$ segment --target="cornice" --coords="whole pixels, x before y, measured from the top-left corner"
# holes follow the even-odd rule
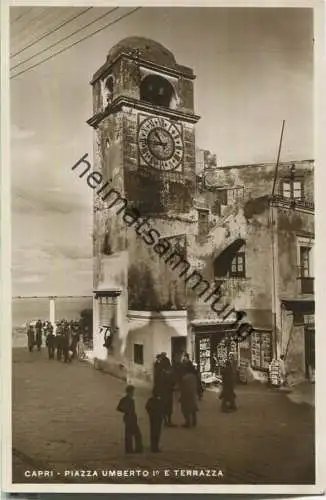
[[[185,121],[194,124],[198,122],[201,117],[199,115],[188,113],[173,109],[158,106],[126,96],[119,96],[103,111],[92,116],[87,122],[91,126],[96,129],[100,122],[105,118],[111,114],[120,111],[124,106],[130,108],[145,112],[152,114],[156,114],[160,116],[164,116],[168,118]]]
[[[156,63],[133,55],[126,52],[121,52],[116,58],[111,61],[105,62],[103,66],[97,70],[89,84],[94,85],[100,78],[104,77],[109,73],[111,69],[119,60],[123,58],[135,61],[136,62],[146,68],[161,72],[171,76],[179,77],[183,77],[189,79],[194,80],[196,77],[191,69],[181,65],[176,64],[175,68],[162,65]]]

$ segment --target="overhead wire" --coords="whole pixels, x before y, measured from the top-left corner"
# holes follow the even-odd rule
[[[33,9],[31,8],[30,8],[26,10],[28,11],[26,12],[25,12],[15,18],[10,24],[11,26],[18,21],[27,14],[29,14],[27,13]]]
[[[31,28],[31,23],[35,28],[35,25],[44,19],[46,19],[49,14],[49,11],[46,11],[46,7],[42,9],[35,9],[35,12],[32,12],[29,17],[25,20],[25,24],[21,24],[23,25],[19,28],[19,36],[22,37],[22,33],[27,31],[30,32]],[[17,33],[14,33],[13,36],[17,36]]]
[[[42,35],[41,37],[34,41],[29,44],[22,49],[10,55],[12,58],[18,55],[33,46],[41,41],[48,36],[52,35],[53,34],[60,29],[76,19],[84,14],[88,11],[92,9],[94,7],[90,7],[83,10],[77,14],[70,18],[69,18],[58,26]]]
[[[107,12],[98,17],[87,24],[79,28],[73,32],[67,35],[63,38],[55,42],[36,53],[24,60],[18,63],[10,69],[12,70],[24,64],[32,59],[54,47],[59,44],[70,38],[76,34],[90,26],[96,22],[107,16],[119,8],[120,7],[113,7],[115,8],[109,10],[109,12]]]
[[[13,79],[42,64],[71,48],[82,42],[87,39],[90,38],[96,34],[113,25],[137,11],[143,7],[137,7],[132,10],[107,24],[103,27],[100,28],[89,35],[86,36],[70,45],[51,55],[39,62],[11,76],[10,79]]]

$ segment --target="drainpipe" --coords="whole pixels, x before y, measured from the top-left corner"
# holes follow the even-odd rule
[[[273,357],[278,358],[277,327],[277,311],[279,307],[278,301],[279,301],[278,293],[279,289],[278,283],[279,279],[278,243],[277,232],[278,227],[277,224],[277,207],[273,207],[273,199],[274,197],[278,173],[278,169],[281,151],[285,121],[283,119],[276,164],[275,167],[272,191],[270,207],[271,238],[272,248],[272,325],[273,347]]]
[[[273,357],[277,359],[278,358],[277,337],[277,321],[278,295],[278,276],[279,272],[278,263],[278,249],[277,226],[277,214],[275,214],[276,208],[271,205],[270,209],[271,231],[272,257],[272,339]]]

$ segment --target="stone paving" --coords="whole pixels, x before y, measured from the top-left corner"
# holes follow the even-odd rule
[[[161,443],[162,454],[151,454],[148,450],[148,424],[144,406],[149,393],[145,388],[137,388],[136,405],[146,449],[142,455],[125,456],[123,452],[123,429],[121,416],[116,410],[117,401],[124,393],[125,382],[98,371],[86,363],[76,362],[67,365],[54,360],[48,360],[44,351],[30,353],[25,349],[13,349],[13,482],[74,482],[139,482],[211,483],[244,484],[314,484],[314,408],[307,404],[293,404],[284,393],[258,385],[238,386],[236,390],[239,409],[236,413],[227,414],[221,413],[216,393],[206,391],[200,405],[198,428],[188,429],[180,427],[183,423],[176,394],[174,420],[178,427],[163,430]],[[151,470],[150,478],[109,478],[101,471],[126,469],[132,470]],[[198,470],[204,469],[222,470],[224,477],[175,477],[173,470],[181,469]],[[54,471],[53,477],[36,479],[23,477],[26,470],[46,470]],[[98,476],[74,476],[64,471],[85,470],[98,471]],[[164,470],[170,470],[170,476],[164,478]]]

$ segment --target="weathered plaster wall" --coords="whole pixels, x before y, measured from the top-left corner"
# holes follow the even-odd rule
[[[206,279],[213,279],[213,259],[237,239],[243,239],[245,243],[246,259],[246,278],[228,279],[223,283],[224,299],[232,303],[236,309],[246,310],[248,317],[255,326],[271,326],[272,316],[272,246],[271,226],[268,199],[272,192],[275,165],[249,165],[237,167],[220,168],[216,174],[219,187],[230,188],[245,186],[244,197],[231,205],[223,207],[222,215],[218,215],[215,209],[216,203],[221,197],[220,192],[211,188],[206,190],[199,186],[197,193],[202,203],[211,209],[210,218],[210,231],[204,241],[193,238],[189,254],[194,265],[201,269]],[[286,289],[292,294],[297,288],[296,272],[297,260],[295,239],[297,232],[304,231],[313,232],[313,214],[286,209],[284,213],[279,209],[279,231],[280,293]],[[295,173],[305,182],[304,191],[311,201],[313,200],[313,163],[309,161],[295,162]],[[281,180],[289,175],[292,163],[279,165],[278,178],[275,193],[279,193]],[[196,317],[204,316],[212,317],[212,313],[203,305],[198,302],[192,306],[192,314]],[[291,289],[288,284],[291,280]]]
[[[295,379],[296,382],[305,379],[305,353],[304,330],[304,326],[296,326],[292,325],[292,329],[288,346],[286,361],[286,368],[290,379]]]
[[[186,311],[164,311],[158,312],[134,311],[130,310],[128,316],[128,337],[126,353],[126,357],[128,360],[128,370],[129,378],[142,378],[146,380],[151,380],[153,364],[156,355],[161,352],[166,352],[171,360],[171,337],[187,336],[187,315]],[[134,363],[134,344],[143,344],[144,364],[140,365]]]
[[[298,297],[302,295],[300,289],[300,280],[297,280],[298,272],[297,267],[299,264],[297,257],[297,237],[301,234],[314,234],[314,215],[311,213],[304,213],[303,211],[287,209],[278,209],[278,244],[279,266],[279,293],[281,297]]]
[[[170,309],[175,310],[186,308],[185,286],[184,282],[178,276],[178,271],[173,269],[165,260],[178,245],[178,241],[179,237],[182,244],[188,231],[194,228],[194,224],[170,219],[156,219],[154,220],[150,219],[151,227],[160,234],[162,238],[167,238],[168,243],[160,247],[162,252],[166,247],[167,253],[161,253],[161,258],[158,253],[159,249],[157,245],[158,239],[156,233],[154,236],[155,245],[149,245],[143,240],[143,236],[139,236],[133,228],[128,229],[128,248],[130,257],[129,264],[129,279],[128,283],[129,295],[129,308],[137,310],[148,310],[157,311]],[[144,237],[146,237],[146,241],[150,241],[144,231]]]

